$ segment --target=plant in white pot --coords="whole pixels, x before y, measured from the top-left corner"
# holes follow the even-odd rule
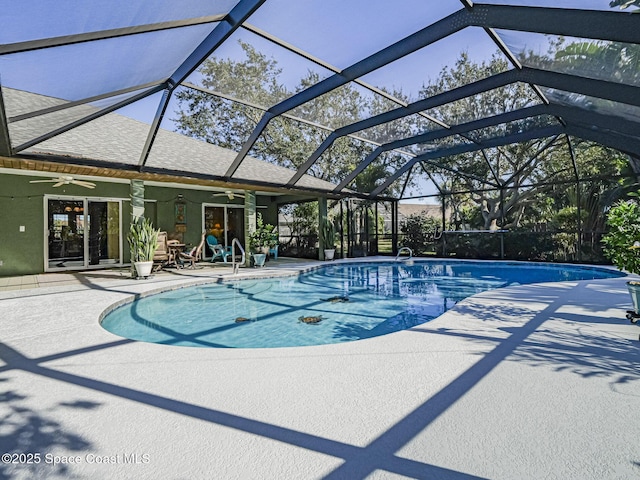
[[[322,222],[319,234],[320,234],[321,240],[324,247],[324,256],[325,260],[333,260],[335,255],[335,242],[336,232],[334,224],[330,219],[326,218]]]
[[[634,198],[619,202],[610,209],[607,215],[608,232],[602,239],[604,253],[616,267],[631,274],[640,274],[640,205],[638,195]],[[639,317],[640,311],[640,281],[632,280],[626,283],[632,298],[635,315],[631,314],[627,316],[633,321]]]
[[[153,266],[153,259],[158,246],[158,238],[159,230],[154,228],[150,220],[142,218],[136,222],[132,223],[127,237],[130,247],[131,261],[135,268],[138,278],[147,278],[151,273]]]
[[[263,266],[270,249],[276,246],[278,242],[278,236],[276,231],[276,227],[270,224],[265,224],[262,217],[261,213],[257,213],[256,230],[250,234],[250,247],[253,251],[254,263],[258,266]]]

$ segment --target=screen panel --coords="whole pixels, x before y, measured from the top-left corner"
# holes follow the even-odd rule
[[[202,25],[115,38],[0,56],[0,69],[4,86],[70,101],[79,100],[119,90],[155,82],[159,83],[170,76],[213,29],[215,24]]]
[[[270,0],[248,19],[250,23],[341,69],[343,69],[462,8],[461,2],[454,0],[447,0],[436,2],[426,2],[419,0],[398,0],[391,2],[384,0],[369,0],[365,5],[359,2],[346,2],[342,0],[325,0],[321,2],[293,2],[286,0]]]
[[[0,43],[6,44],[78,34],[179,20],[227,14],[238,0],[218,0],[214,2],[203,2],[199,0],[183,0],[178,3],[166,1],[150,2],[143,0],[125,0],[95,1],[57,0],[53,2],[49,0],[25,0],[17,2],[2,1],[3,27],[0,31]]]

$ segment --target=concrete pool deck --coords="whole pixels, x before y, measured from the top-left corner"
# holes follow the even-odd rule
[[[37,282],[35,287],[0,291],[0,453],[21,453],[0,466],[0,479],[66,478],[99,479],[349,479],[376,478],[475,479],[626,479],[640,477],[640,329],[623,318],[630,304],[624,278],[518,286],[486,292],[467,299],[437,319],[406,331],[350,343],[296,348],[240,350],[175,347],[131,341],[110,334],[97,324],[102,312],[117,301],[152,290],[231,274],[222,267],[159,274],[147,281],[134,281],[121,271],[92,271],[59,277],[55,282]],[[242,275],[292,273],[305,266],[300,262],[276,262],[264,270],[245,270]]]

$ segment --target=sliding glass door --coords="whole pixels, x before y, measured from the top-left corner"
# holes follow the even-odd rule
[[[120,263],[121,254],[120,249],[120,202],[114,201],[102,201],[88,200],[88,247],[89,265],[112,264]]]
[[[212,235],[216,237],[219,245],[230,246],[234,238],[237,238],[244,247],[244,206],[240,205],[236,206],[226,205],[221,206],[213,205],[203,205],[203,226],[208,235]],[[212,254],[207,248],[207,257]]]
[[[84,266],[85,249],[84,244],[85,221],[84,212],[84,201],[72,199],[68,200],[56,200],[48,199],[48,268],[79,268]]]
[[[122,263],[121,200],[110,200],[79,198],[48,198],[47,203],[47,236],[46,257],[46,270],[79,269],[105,265],[114,265]]]

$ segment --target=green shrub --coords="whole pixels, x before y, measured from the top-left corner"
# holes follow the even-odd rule
[[[608,213],[607,218],[608,233],[603,238],[604,249],[605,256],[611,260],[615,266],[630,273],[640,274],[640,206],[637,199],[633,199],[617,203]]]
[[[417,255],[426,251],[433,245],[438,228],[440,224],[438,220],[423,213],[408,215],[400,227],[403,236],[401,243],[401,247],[408,247]]]

